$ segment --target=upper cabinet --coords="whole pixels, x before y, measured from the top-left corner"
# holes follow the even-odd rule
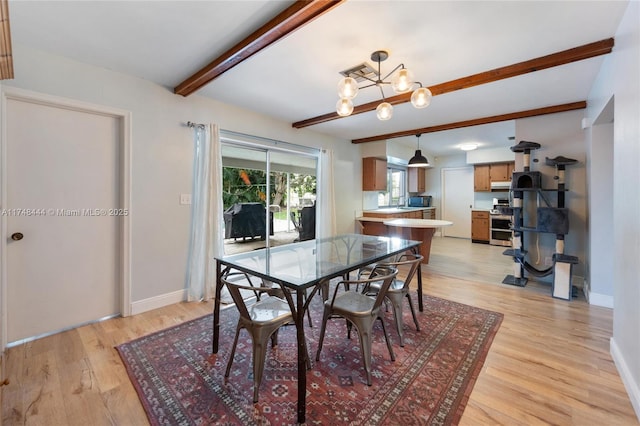
[[[419,193],[426,191],[426,172],[425,168],[419,167],[408,167],[408,192]]]
[[[363,164],[362,185],[363,191],[378,191],[380,190],[385,191],[387,188],[387,160],[373,157],[368,157],[363,159]]]
[[[503,182],[508,181],[510,177],[509,172],[509,168],[507,163],[500,163],[496,164],[489,164],[490,170],[490,182]]]
[[[491,182],[506,182],[510,181],[514,170],[514,162],[509,162],[507,163],[498,163],[475,165],[474,170],[474,191],[478,192],[485,191],[491,191]]]
[[[490,168],[489,164],[483,164],[481,165],[476,165],[474,168],[474,191],[478,192],[481,191],[490,191]]]
[[[508,181],[511,181],[512,179],[513,172],[515,171],[515,162],[509,162],[508,164],[507,162],[508,168]]]

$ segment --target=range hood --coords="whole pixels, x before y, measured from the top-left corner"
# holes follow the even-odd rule
[[[511,186],[511,181],[502,181],[498,182],[491,182],[491,190],[494,191],[506,191],[510,190]]]

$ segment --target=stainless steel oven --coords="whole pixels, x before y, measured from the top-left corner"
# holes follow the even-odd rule
[[[499,214],[490,214],[490,245],[508,246],[512,247],[512,232],[511,228],[512,222],[512,217],[510,216]]]

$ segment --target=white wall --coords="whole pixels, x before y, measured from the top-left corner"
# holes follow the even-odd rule
[[[16,44],[13,49],[16,80],[4,81],[7,86],[14,86],[33,91],[132,111],[132,197],[131,210],[132,232],[132,302],[140,301],[182,291],[184,287],[190,217],[190,208],[178,204],[179,193],[191,193],[192,171],[192,130],[183,125],[188,121],[203,123],[216,122],[223,129],[280,140],[296,144],[334,150],[337,223],[337,232],[353,232],[353,215],[340,215],[341,210],[352,212],[360,207],[361,165],[359,150],[346,140],[337,140],[306,129],[293,129],[289,123],[281,122],[251,112],[195,95],[185,98],[174,94],[168,89],[148,81],[30,49]]]
[[[611,340],[611,352],[639,419],[640,415],[640,309],[640,232],[640,77],[640,2],[631,0],[615,36],[615,46],[612,53],[606,57],[588,99],[587,119],[593,122],[605,108],[610,99],[614,98],[613,213],[614,240],[613,253],[613,268],[609,277],[613,283],[614,308],[613,315],[613,336]],[[598,214],[599,203],[591,203],[592,216]],[[598,262],[598,258],[591,258],[592,263]]]
[[[587,130],[587,160],[589,176],[588,181],[589,188],[588,231],[589,239],[587,243],[589,254],[587,261],[586,286],[586,295],[590,303],[613,308],[613,287],[612,272],[614,267],[612,246],[614,246],[613,199],[613,177],[614,127],[612,122],[596,124]],[[609,109],[613,109],[613,101]]]
[[[509,147],[500,148],[480,149],[466,152],[466,159],[467,163],[472,164],[492,163],[499,162],[507,162],[514,161],[515,157],[515,153],[511,151]]]

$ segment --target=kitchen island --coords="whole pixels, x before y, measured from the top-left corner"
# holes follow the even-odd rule
[[[389,236],[397,236],[406,239],[418,241],[422,242],[420,247],[421,253],[424,258],[422,263],[429,264],[430,251],[432,238],[435,232],[436,228],[454,225],[452,221],[424,219],[410,219],[400,218],[383,221],[383,225],[387,226]]]
[[[387,236],[387,227],[382,223],[386,220],[401,218],[422,219],[436,219],[436,207],[402,207],[389,207],[363,211],[362,216],[355,219],[359,221],[362,228],[361,230],[363,234],[377,236]]]
[[[361,223],[363,233],[368,235],[391,236],[397,236],[407,239],[421,241],[421,254],[424,256],[423,263],[428,265],[432,238],[436,228],[451,226],[453,222],[441,220],[412,218],[401,218],[385,215],[386,212],[380,214],[387,217],[374,217],[366,216],[358,217],[357,220]],[[402,210],[400,209],[380,209],[377,211],[384,210]]]

